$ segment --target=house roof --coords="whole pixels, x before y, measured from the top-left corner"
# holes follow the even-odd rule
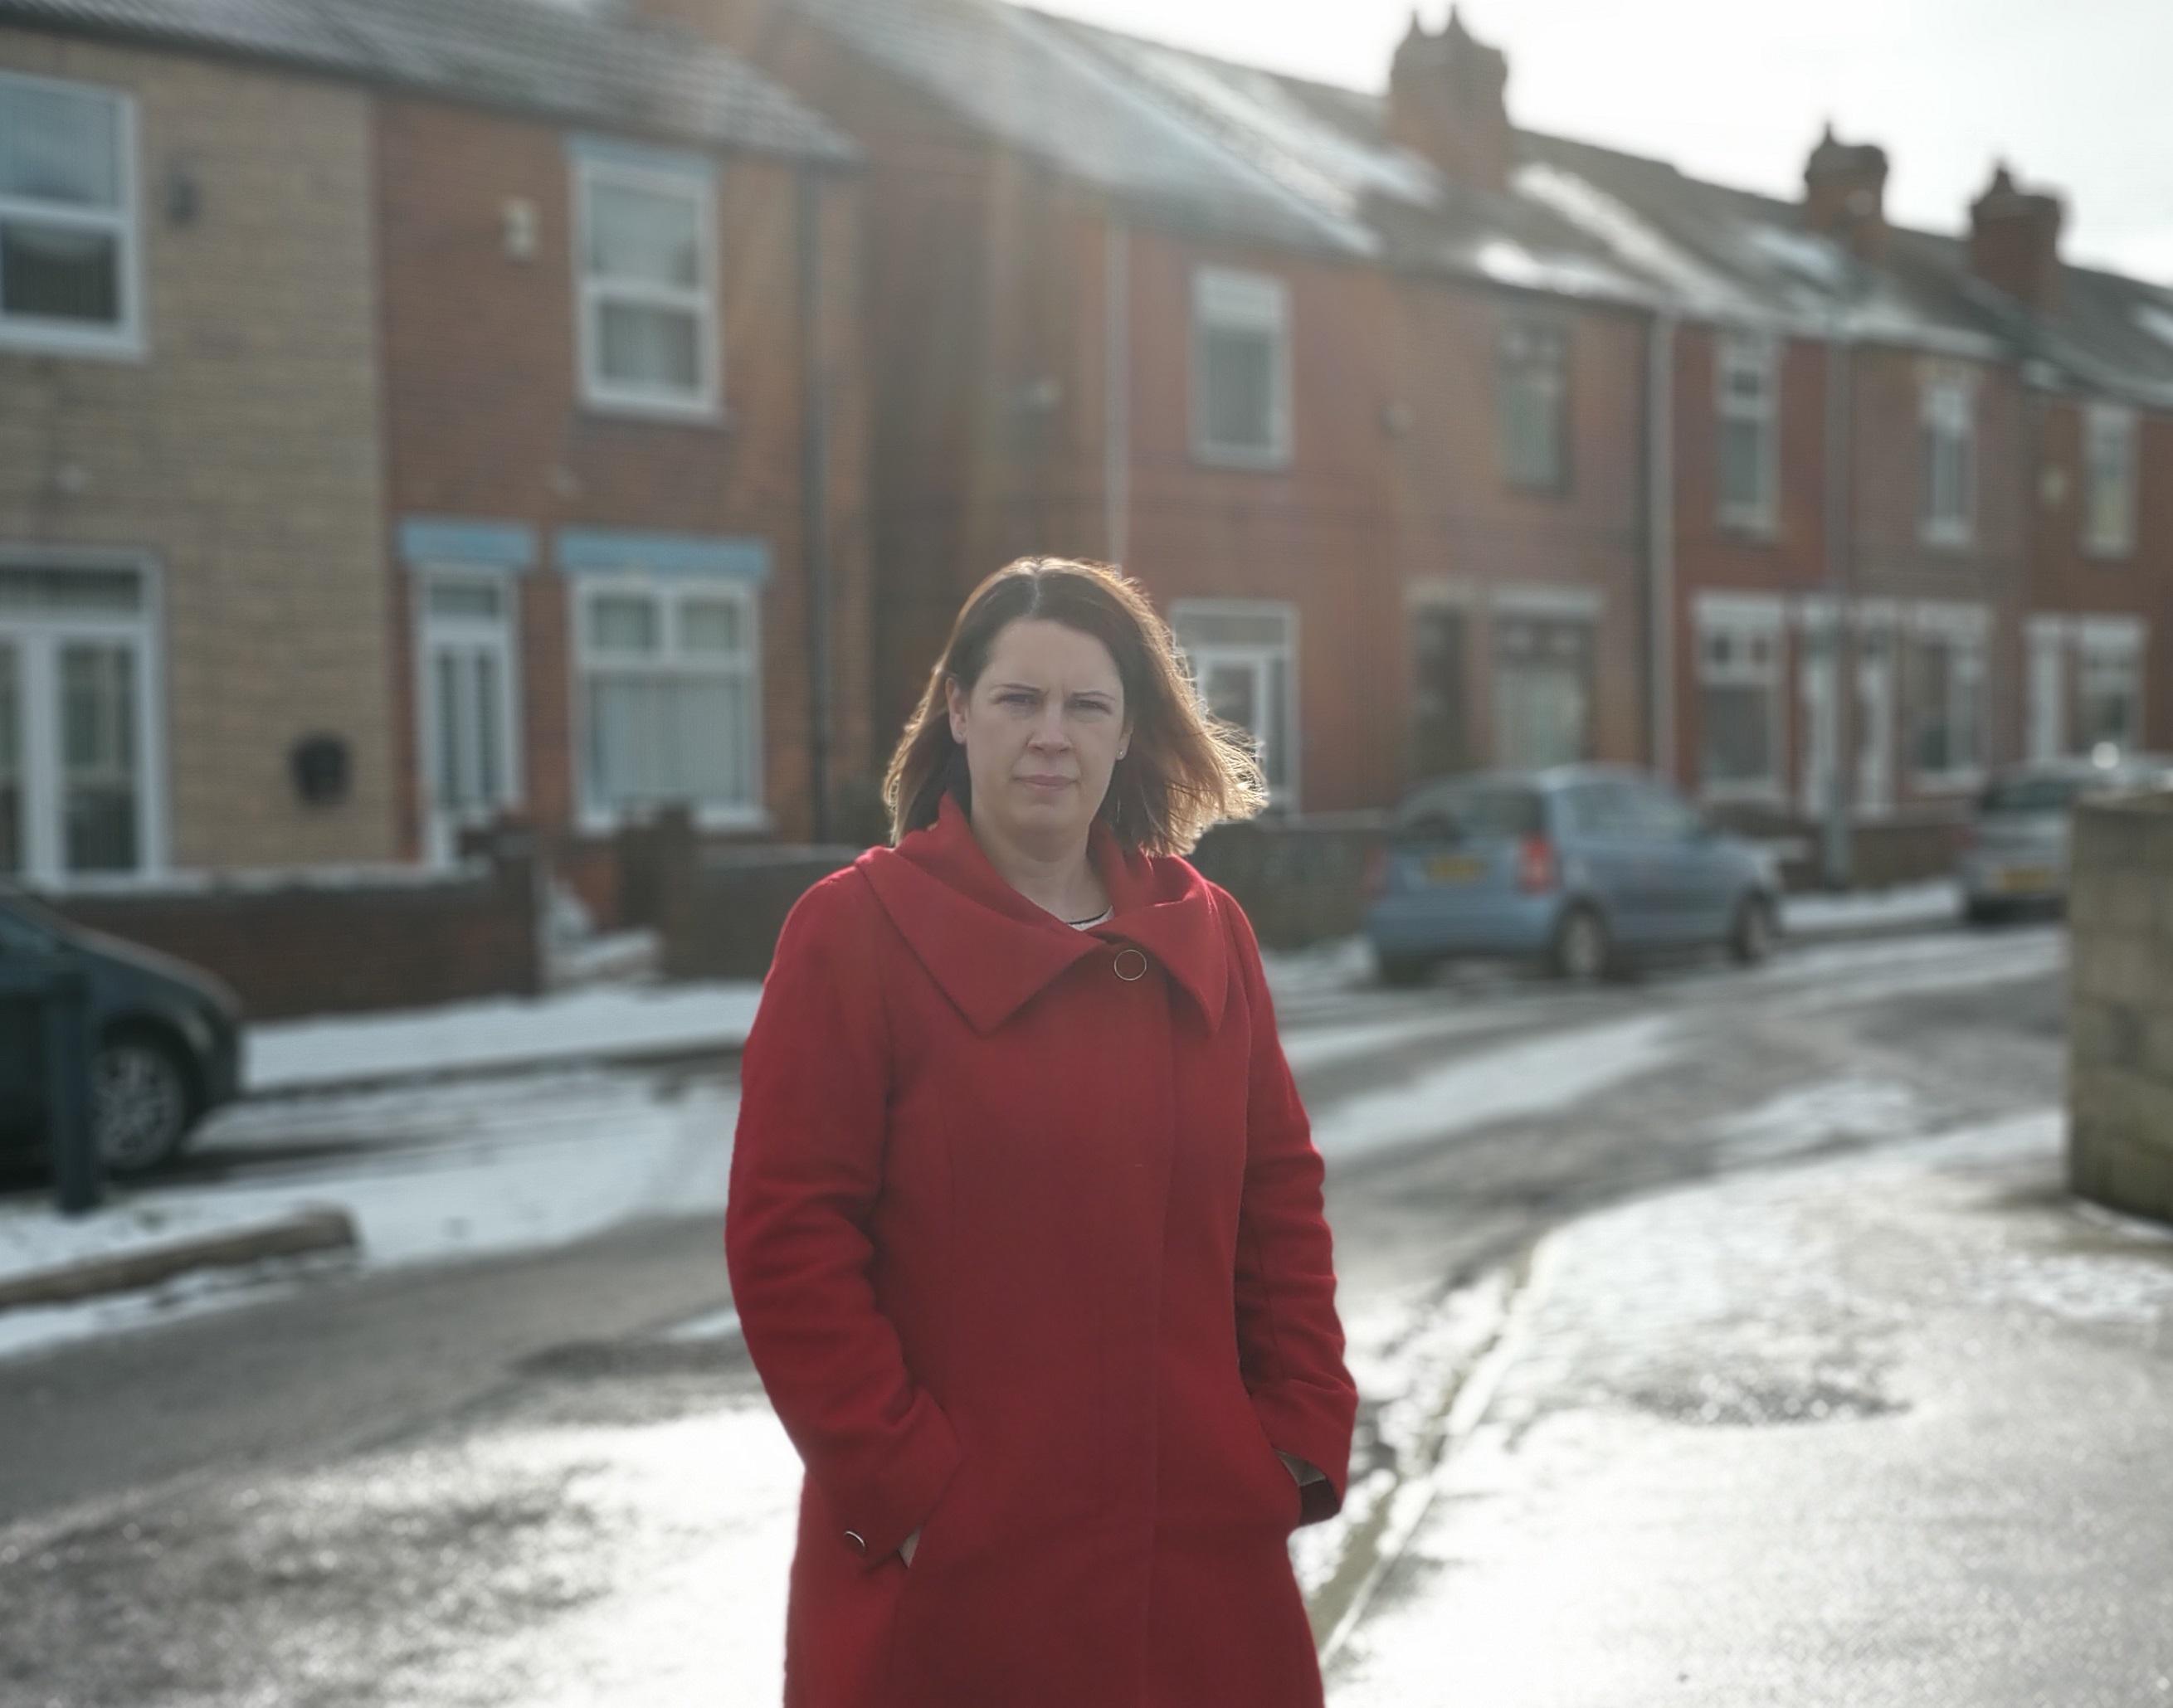
[[[2068,267],[2057,310],[2035,316],[1973,276],[1961,238],[1895,227],[1876,262],[1859,265],[1844,245],[1804,227],[1798,203],[1695,179],[1658,159],[1524,131],[1506,195],[1451,183],[1426,159],[1389,139],[1384,97],[1254,68],[996,0],[788,0],[859,55],[909,83],[975,129],[1127,204],[1200,231],[1588,300],[1607,300],[1726,323],[2029,364],[2031,377],[2173,408],[2173,292],[2103,272]]]
[[[0,24],[51,28],[266,60],[319,73],[380,83],[675,139],[838,164],[857,160],[857,149],[838,129],[730,52],[616,19],[607,8],[534,3],[534,0],[0,0]]]

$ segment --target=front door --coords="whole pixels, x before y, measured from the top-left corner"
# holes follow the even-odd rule
[[[427,859],[441,865],[456,858],[461,828],[486,822],[519,800],[515,660],[512,633],[513,585],[505,577],[434,573],[420,578],[423,616],[419,656]]]
[[[1868,629],[1858,637],[1857,800],[1859,810],[1875,815],[1890,811],[1894,801],[1893,762],[1895,738],[1894,638],[1890,630]]]
[[[2042,630],[2031,633],[2030,644],[2029,756],[2034,761],[2051,761],[2064,756],[2068,746],[2066,726],[2067,693],[2064,636],[2054,630]]]
[[[1837,725],[1836,628],[1830,620],[1806,619],[1799,664],[1799,691],[1804,740],[1800,801],[1802,814],[1813,821],[1821,820],[1829,808],[1835,756],[1839,747]]]
[[[1469,727],[1469,626],[1465,612],[1448,606],[1422,606],[1413,612],[1414,660],[1411,778],[1415,781],[1467,771],[1475,761]]]

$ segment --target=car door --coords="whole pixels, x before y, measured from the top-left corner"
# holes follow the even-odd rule
[[[1664,784],[1656,781],[1634,785],[1631,811],[1647,843],[1663,938],[1672,943],[1709,942],[1724,936],[1731,924],[1740,887],[1740,862],[1734,846],[1712,829],[1699,812]]]
[[[1638,823],[1631,784],[1621,779],[1599,779],[1567,784],[1557,797],[1565,878],[1570,888],[1587,892],[1599,902],[1611,933],[1620,944],[1649,944],[1658,940],[1664,929],[1664,914],[1651,859],[1653,851]]]

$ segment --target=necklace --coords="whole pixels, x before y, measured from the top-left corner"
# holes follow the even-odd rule
[[[1109,918],[1114,910],[1113,902],[1097,914],[1088,919],[1065,921],[1068,925],[1075,929],[1083,929],[1099,924]]]

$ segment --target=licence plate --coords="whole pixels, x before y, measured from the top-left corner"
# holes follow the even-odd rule
[[[2049,868],[2036,867],[2006,868],[1997,875],[1996,887],[2003,893],[2036,895],[2048,893],[2054,888],[2054,876]]]
[[[1426,874],[1431,881],[1448,883],[1474,882],[1484,876],[1486,867],[1483,859],[1465,856],[1437,856],[1427,861]]]

